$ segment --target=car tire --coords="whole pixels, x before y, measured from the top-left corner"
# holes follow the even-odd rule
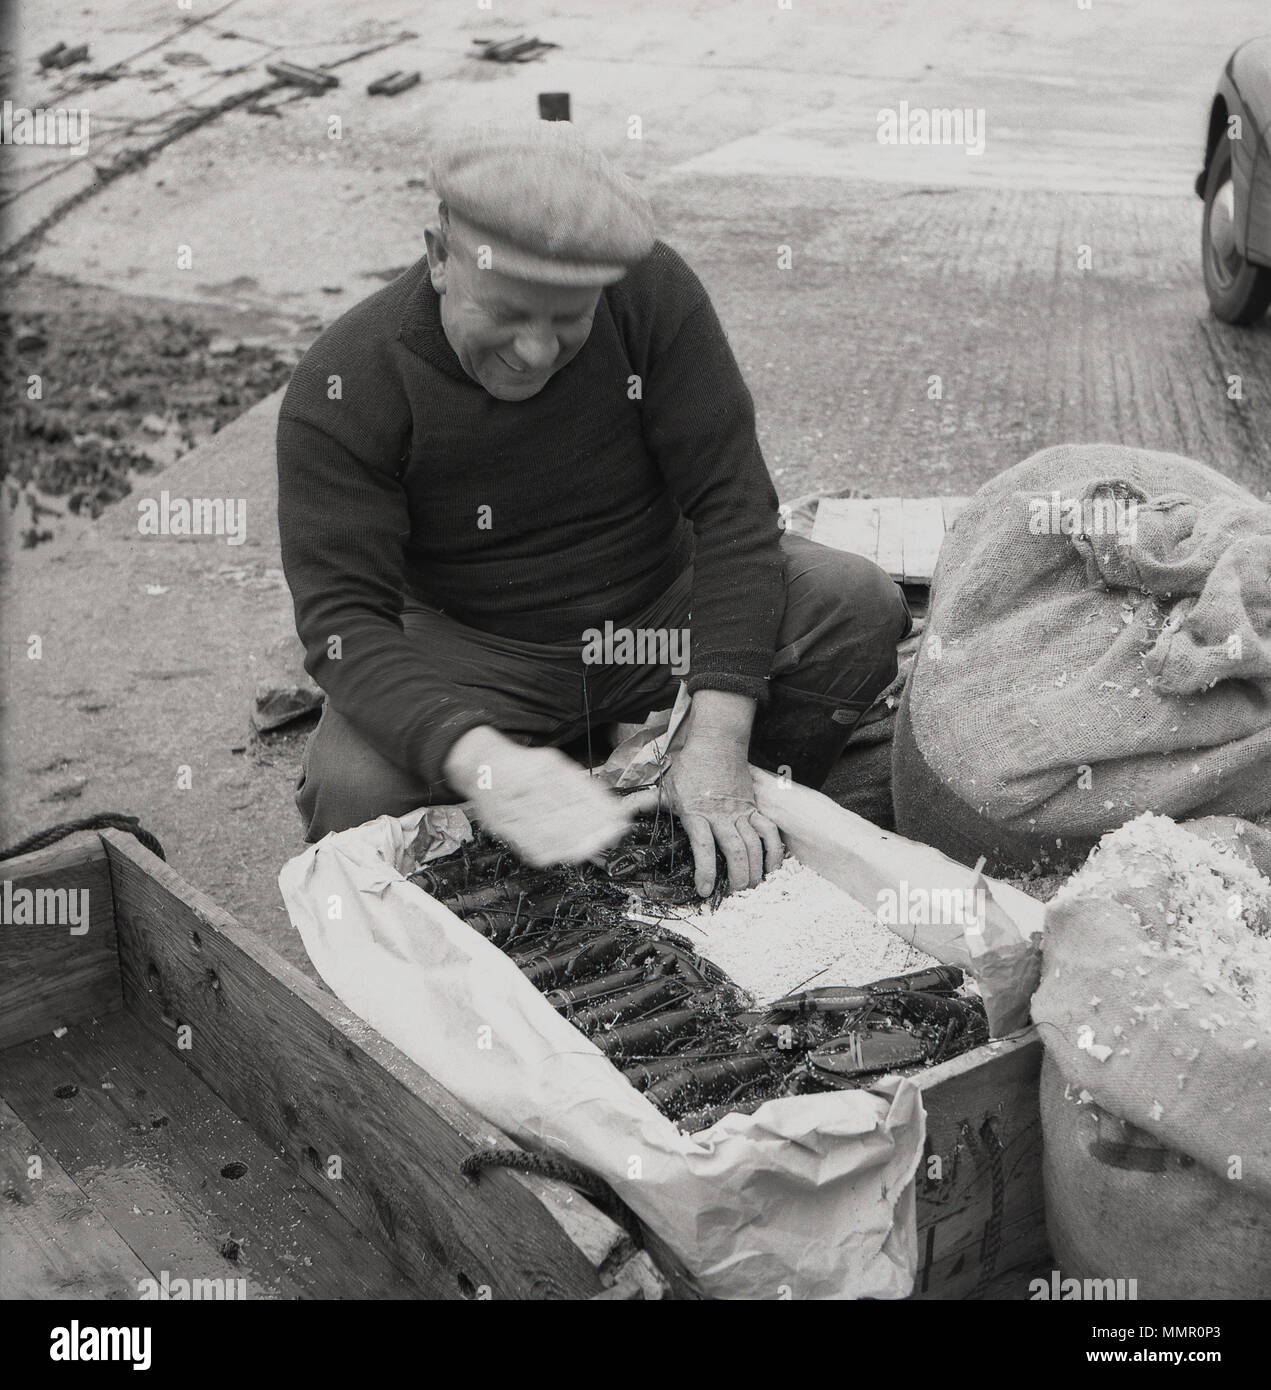
[[[1232,160],[1229,142],[1223,139],[1213,154],[1206,177],[1202,234],[1202,264],[1205,287],[1213,313],[1220,319],[1231,324],[1247,325],[1259,320],[1271,302],[1271,269],[1251,264],[1240,255],[1234,244],[1234,191],[1232,181]]]

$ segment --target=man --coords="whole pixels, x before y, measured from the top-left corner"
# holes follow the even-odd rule
[[[281,409],[278,445],[281,550],[309,670],[329,699],[306,753],[297,799],[310,838],[425,804],[471,799],[482,822],[533,863],[576,862],[618,840],[629,819],[623,802],[559,749],[582,735],[670,706],[679,684],[674,658],[687,634],[691,714],[664,785],[693,845],[698,892],[712,891],[718,844],[733,888],[753,886],[783,853],[777,828],[756,809],[747,760],[819,787],[862,713],[896,673],[895,645],[910,625],[900,589],[869,562],[781,534],[776,497],[756,440],[751,399],[704,288],[677,254],[653,237],[651,209],[641,193],[567,123],[534,122],[523,127],[486,127],[447,139],[433,161],[439,219],[426,230],[426,258],[326,330],[298,367]]]

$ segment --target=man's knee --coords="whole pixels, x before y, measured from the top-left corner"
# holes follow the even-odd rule
[[[434,788],[389,761],[368,744],[328,703],[305,751],[296,792],[296,804],[305,827],[305,840],[313,843],[329,833],[365,823],[381,815],[401,816],[421,806],[450,797],[445,788]]]
[[[791,675],[797,669],[829,676],[836,667],[894,667],[896,647],[913,625],[902,590],[880,567],[863,557],[792,536],[783,545],[786,564],[786,608],[778,638],[774,675]]]

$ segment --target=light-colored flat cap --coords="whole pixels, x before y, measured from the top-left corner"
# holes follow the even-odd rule
[[[572,123],[536,120],[482,125],[441,135],[433,149],[432,180],[438,196],[461,226],[490,248],[490,268],[517,279],[573,286],[604,286],[621,278],[629,268],[650,253],[654,243],[652,211],[645,195],[598,150],[587,142]]]

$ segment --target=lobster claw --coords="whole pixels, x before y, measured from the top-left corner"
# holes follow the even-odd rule
[[[937,994],[952,994],[964,983],[964,972],[956,966],[939,965],[930,968],[873,981],[863,987],[874,994],[918,991]]]
[[[986,1015],[980,999],[943,995],[920,990],[879,997],[879,1008],[889,1020],[929,1038],[942,1039],[942,1055],[947,1055],[948,1046],[956,1044],[958,1052],[987,1040],[988,1034]]]
[[[852,1031],[839,1035],[807,1055],[808,1065],[819,1078],[830,1085],[852,1086],[858,1078],[925,1062],[930,1054],[923,1040],[901,1027],[880,1026],[866,1031]]]
[[[850,1012],[869,1007],[875,1000],[868,988],[845,986],[829,986],[799,991],[785,996],[771,1003],[769,1010],[773,1013],[793,1013]]]
[[[773,1012],[851,1012],[875,1002],[880,995],[906,994],[916,992],[945,995],[954,993],[964,982],[964,973],[957,967],[941,965],[906,974],[883,978],[862,985],[827,986],[793,992],[775,1001],[770,1007]]]

